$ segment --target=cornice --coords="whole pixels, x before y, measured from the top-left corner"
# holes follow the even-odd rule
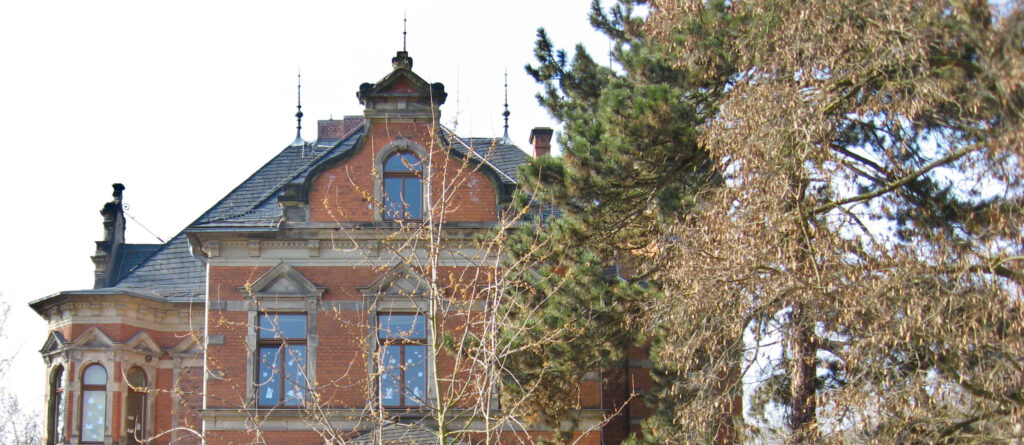
[[[32,307],[48,322],[50,331],[72,324],[88,324],[92,325],[113,324],[122,324],[144,329],[171,332],[192,330],[202,325],[205,311],[205,300],[189,303],[175,303],[164,301],[154,301],[129,295],[105,294],[81,294],[58,294],[44,305],[40,305]]]

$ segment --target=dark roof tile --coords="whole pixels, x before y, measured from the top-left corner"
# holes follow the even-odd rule
[[[358,126],[330,147],[314,145],[288,147],[264,165],[196,220],[188,227],[222,227],[227,228],[272,227],[278,223],[282,215],[276,199],[285,184],[303,180],[318,164],[352,149],[361,136],[363,127]],[[186,301],[205,294],[205,269],[200,261],[192,256],[186,235],[182,232],[163,245],[128,245],[118,270],[118,282],[114,285],[119,288],[150,290],[172,301]],[[529,156],[517,147],[501,139],[487,138],[460,138],[448,129],[443,132],[452,149],[464,156],[468,156],[495,170],[505,184],[517,183],[518,168]]]

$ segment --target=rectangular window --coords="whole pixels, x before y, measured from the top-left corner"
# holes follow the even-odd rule
[[[258,407],[272,407],[276,406],[297,407],[303,404],[307,388],[305,373],[306,354],[307,320],[305,314],[259,314],[257,327],[258,333],[258,370],[256,382],[258,397]]]
[[[95,442],[102,443],[105,432],[104,424],[106,411],[106,395],[105,391],[90,390],[84,390],[82,394],[83,405],[82,410],[82,423],[81,442]]]
[[[426,318],[419,314],[378,314],[378,342],[380,346],[378,353],[380,377],[379,384],[381,406],[389,408],[411,408],[423,406],[427,400]]]

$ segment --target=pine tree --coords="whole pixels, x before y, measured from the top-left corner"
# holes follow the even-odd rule
[[[564,125],[562,158],[539,158],[523,171],[531,201],[553,204],[563,213],[515,234],[511,247],[549,266],[524,277],[518,301],[524,314],[538,314],[538,329],[565,327],[589,340],[562,351],[531,351],[520,370],[544,388],[546,377],[574,378],[586,368],[610,364],[625,339],[649,341],[660,385],[648,399],[658,413],[645,423],[645,440],[655,444],[719,440],[730,422],[745,424],[733,432],[752,438],[783,438],[790,442],[990,442],[1018,437],[1024,417],[1024,351],[1021,157],[1024,143],[1024,7],[1016,0],[993,6],[984,1],[732,1],[668,0],[633,9],[644,1],[621,1],[606,12],[595,1],[591,22],[614,41],[614,69],[597,64],[580,46],[571,61],[540,32],[536,53],[539,65],[527,69],[546,89],[540,100]],[[626,280],[599,280],[596,265],[616,261],[635,267]],[[723,415],[738,395],[748,403],[742,420]],[[543,373],[548,367],[571,370],[560,374]]]

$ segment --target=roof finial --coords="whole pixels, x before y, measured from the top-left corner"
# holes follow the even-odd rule
[[[502,114],[504,118],[504,133],[503,138],[505,142],[509,142],[509,136],[508,127],[509,129],[508,121],[510,113],[508,106],[508,84],[507,67],[504,74],[504,111]]]
[[[397,52],[396,56],[392,60],[393,69],[397,70],[403,68],[411,70],[413,61],[411,57],[409,57],[406,48],[406,25],[407,19],[404,12],[403,15],[403,46],[402,50]]]
[[[407,13],[404,9],[403,14],[403,51],[407,51],[406,47],[407,27]]]
[[[301,136],[301,120],[303,116],[303,113],[301,109],[301,70],[298,74],[297,95],[297,112],[295,115],[297,119],[297,134],[295,139],[290,146],[304,146],[305,142]]]

